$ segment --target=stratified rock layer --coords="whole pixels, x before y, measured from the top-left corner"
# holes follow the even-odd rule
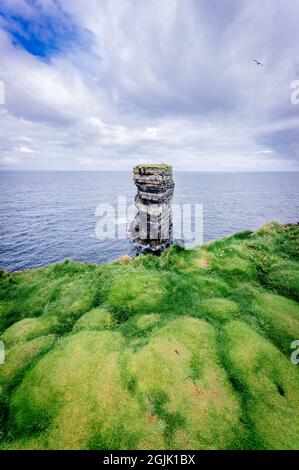
[[[138,165],[133,170],[133,176],[134,182],[137,187],[138,192],[135,198],[135,204],[138,212],[132,223],[130,230],[134,240],[135,245],[139,251],[145,251],[160,252],[172,242],[172,218],[171,203],[174,189],[174,185],[172,167],[167,165]]]

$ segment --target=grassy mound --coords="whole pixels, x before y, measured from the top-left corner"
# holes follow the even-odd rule
[[[68,261],[45,268],[16,273],[0,272],[0,339],[5,343],[6,363],[0,366],[0,449],[299,449],[299,367],[290,362],[291,342],[299,338],[299,226],[272,224],[261,227],[256,233],[244,232],[188,251],[176,245],[158,257],[147,255],[103,265],[80,264]]]

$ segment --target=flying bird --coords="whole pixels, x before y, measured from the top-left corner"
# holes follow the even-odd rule
[[[259,66],[259,65],[263,67],[263,64],[256,59],[252,60],[255,62],[256,62],[257,66]]]

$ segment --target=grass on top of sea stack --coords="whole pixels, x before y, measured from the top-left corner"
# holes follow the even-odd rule
[[[133,172],[136,169],[142,168],[146,168],[161,169],[172,170],[172,166],[167,164],[162,163],[160,164],[140,164],[135,166]]]
[[[158,257],[147,255],[100,265],[67,261],[44,268],[15,273],[0,272],[0,337],[6,346],[6,361],[0,368],[0,449],[299,449],[299,368],[290,361],[292,341],[299,339],[299,226],[271,223],[252,233],[247,231],[188,251],[176,245]]]

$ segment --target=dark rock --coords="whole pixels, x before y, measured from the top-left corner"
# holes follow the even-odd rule
[[[168,246],[172,243],[172,218],[171,203],[174,189],[174,185],[172,167],[167,165],[138,165],[133,170],[133,178],[138,191],[134,201],[138,212],[130,227],[130,232],[133,238],[135,246],[139,252],[149,252],[160,253]]]

